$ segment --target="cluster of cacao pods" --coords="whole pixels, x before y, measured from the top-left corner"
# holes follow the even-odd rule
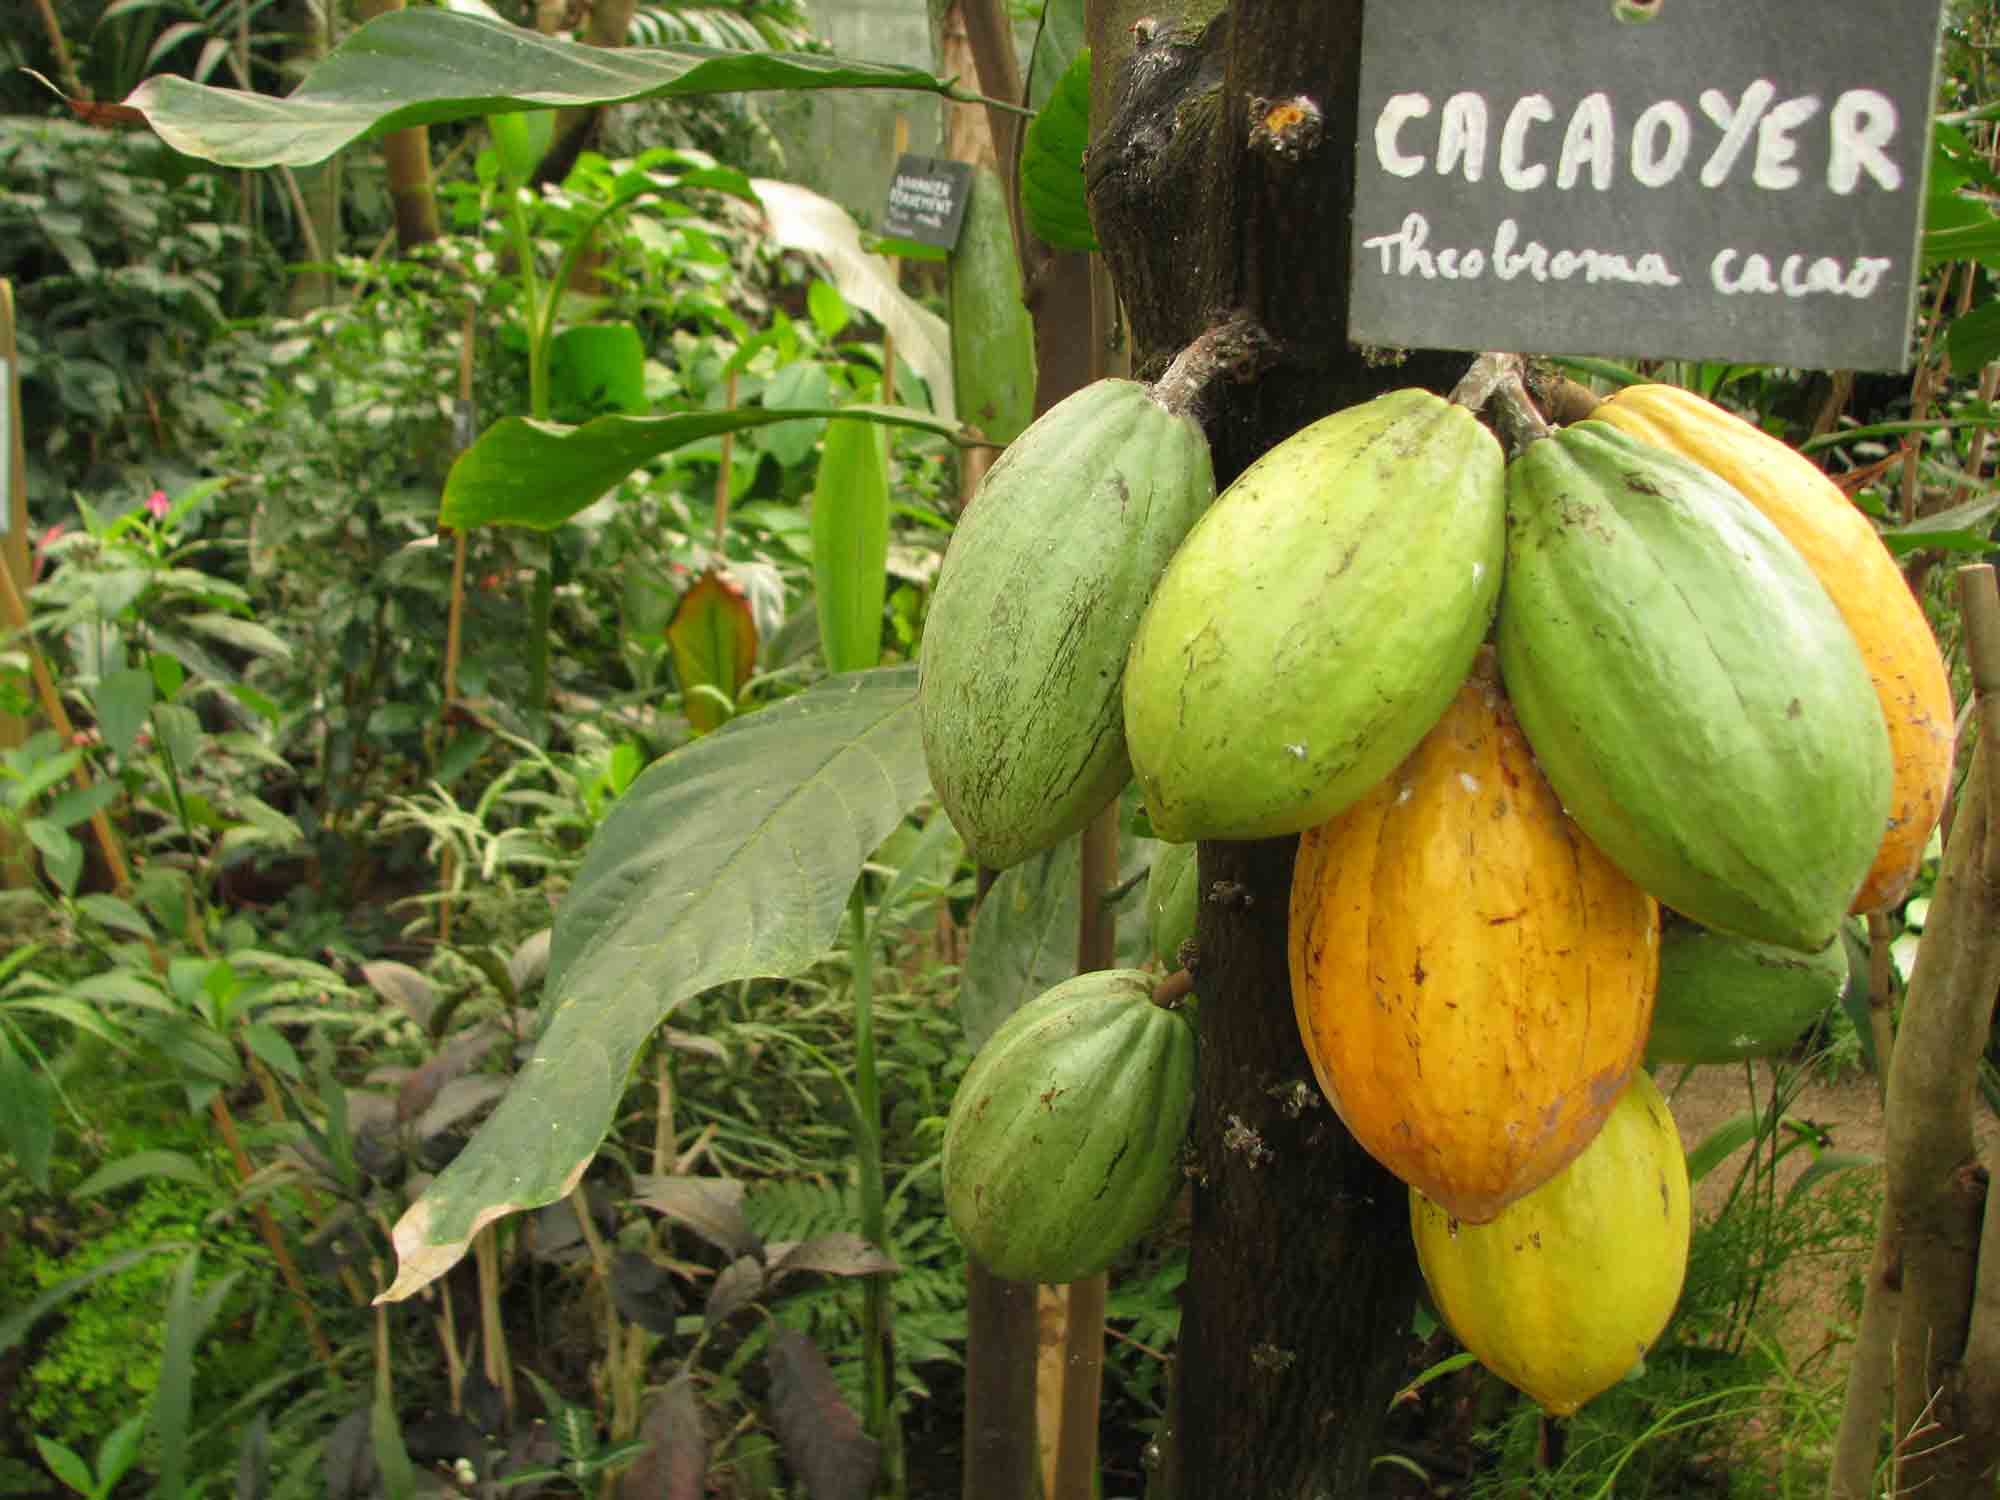
[[[1300,834],[1291,895],[1289,968],[1301,1039],[1324,1092],[1356,1139],[1410,1187],[1418,1255],[1442,1314],[1479,1359],[1559,1413],[1616,1381],[1663,1327],[1678,1296],[1688,1237],[1688,1185],[1677,1133],[1641,1061],[1734,1059],[1787,1044],[1847,977],[1842,917],[1892,903],[1908,884],[1941,812],[1954,719],[1944,668],[1923,615],[1871,525],[1808,460],[1718,407],[1673,387],[1635,386],[1508,457],[1474,413],[1422,390],[1399,390],[1308,425],[1255,462],[1217,499],[1200,430],[1141,385],[1107,380],[1055,407],[1002,456],[947,552],[922,649],[920,710],[933,783],[975,856],[1003,868],[1081,828],[1136,776],[1155,833],[1176,843]],[[1110,1200],[1119,1210],[1070,1263],[1107,1264],[1167,1197],[1191,1084],[1192,1028],[1148,1015],[1141,975],[1090,975],[1042,999],[1061,1024],[1009,1023],[975,1062],[946,1137],[947,1190],[961,1234],[1001,1274],[1043,1273],[1058,1256],[1016,1253]],[[1086,1055],[1057,1036],[1099,1032],[1078,1007],[1117,1011],[1100,1029],[1166,1038]],[[1192,854],[1181,854],[1148,901],[1192,910]]]

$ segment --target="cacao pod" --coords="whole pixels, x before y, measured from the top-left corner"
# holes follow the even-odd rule
[[[1357,1140],[1396,1175],[1461,1220],[1485,1221],[1568,1165],[1597,1133],[1639,1061],[1651,1013],[1658,958],[1658,905],[1607,861],[1564,814],[1506,707],[1490,652],[1482,652],[1471,678],[1409,759],[1347,812],[1301,836],[1291,890],[1289,945],[1292,991],[1301,1037],[1324,1092]]]
[[[1938,824],[1951,774],[1955,719],[1946,669],[1925,615],[1871,521],[1805,456],[1724,409],[1688,391],[1665,385],[1640,385],[1621,390],[1592,414],[1629,435],[1693,460],[1736,488],[1790,541],[1826,590],[1854,637],[1875,688],[1890,740],[1893,774],[1892,798],[1882,842],[1850,909],[1857,912],[1879,911],[1899,901],[1920,865],[1931,833]]]
[[[1508,582],[1499,612],[1498,645],[1505,686],[1541,767],[1571,815],[1624,872],[1669,907],[1704,925],[1804,951],[1818,951],[1831,939],[1880,846],[1890,793],[1889,745],[1878,702],[1851,633],[1798,553],[1745,498],[1699,466],[1591,420],[1531,444],[1508,469]]]
[[[1818,954],[1808,954],[1713,931],[1679,918],[1665,923],[1661,939],[1659,987],[1644,1058],[1647,1063],[1710,1064],[1781,1055],[1840,998],[1849,974],[1848,947],[1838,938]]]
[[[1640,1070],[1591,1144],[1564,1171],[1484,1225],[1465,1224],[1411,1190],[1411,1220],[1420,1265],[1441,1317],[1478,1361],[1558,1416],[1569,1415],[1624,1376],[1663,1330],[1680,1295],[1691,1229],[1689,1180],[1677,1128],[1655,1084]]]
[[[1178,954],[1183,944],[1194,936],[1199,902],[1196,844],[1162,844],[1149,873],[1145,900],[1152,952],[1170,972],[1182,966]]]
[[[1301,831],[1338,814],[1391,771],[1434,723],[1463,679],[1493,614],[1503,551],[1503,457],[1497,441],[1469,412],[1423,390],[1406,388],[1316,421],[1264,454],[1235,481],[1191,533],[1162,577],[1136,637],[1125,683],[1125,719],[1132,760],[1155,831],[1166,839],[1253,838]]]
[[[1030,426],[999,458],[953,534],[933,593],[920,653],[919,715],[930,779],[976,860],[998,870],[1062,841],[1112,801],[1131,778],[1121,714],[1121,681],[1137,621],[1168,559],[1214,495],[1206,440],[1191,419],[1169,412],[1135,381],[1101,380],[1065,399]]]
[[[1188,1016],[1152,1004],[1153,976],[1135,969],[1084,973],[1055,987],[1011,1015],[980,1049],[955,1092],[943,1142],[942,1169],[947,1214],[969,1252],[995,1275],[1014,1280],[1061,1284],[1101,1272],[1155,1221],[1182,1179],[1179,1154],[1194,1102],[1195,1032]]]

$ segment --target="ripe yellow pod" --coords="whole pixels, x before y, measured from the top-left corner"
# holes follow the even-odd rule
[[[1690,1186],[1678,1130],[1651,1076],[1638,1072],[1596,1138],[1566,1170],[1483,1226],[1463,1223],[1412,1190],[1410,1215],[1419,1261],[1439,1312],[1457,1337],[1480,1362],[1558,1416],[1567,1416],[1623,1377],[1664,1329],[1678,1300],[1685,1274],[1690,1231]]]
[[[1822,471],[1803,455],[1720,407],[1676,386],[1653,384],[1627,387],[1597,407],[1591,415],[1638,439],[1690,459],[1727,482],[1753,503],[1804,558],[1849,627],[1874,684],[1890,739],[1895,780],[1884,840],[1850,910],[1869,913],[1896,903],[1914,876],[1942,810],[1953,757],[1954,713],[1946,671],[1927,619],[1872,524]]]
[[[1290,980],[1301,1037],[1324,1092],[1357,1140],[1390,1170],[1464,1221],[1485,1221],[1565,1167],[1597,1133],[1639,1061],[1649,1029],[1658,968],[1658,904],[1616,869],[1567,817],[1539,770],[1502,694],[1491,649],[1485,649],[1440,721],[1399,768],[1347,812],[1303,834],[1294,869],[1289,920]]]

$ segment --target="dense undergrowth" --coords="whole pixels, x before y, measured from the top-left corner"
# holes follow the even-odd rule
[[[188,169],[140,135],[15,116],[0,133],[0,273],[16,285],[33,548],[35,641],[74,733],[56,733],[19,637],[0,642],[0,710],[37,725],[0,763],[0,1133],[0,1493],[237,1494],[587,1493],[641,1461],[644,1438],[672,1418],[705,1422],[713,1493],[784,1494],[781,1376],[867,1403],[863,1281],[887,1284],[907,1494],[954,1492],[966,1277],[937,1182],[941,1122],[968,1056],[957,1007],[975,880],[949,824],[924,806],[869,863],[853,930],[802,979],[724,985],[683,1006],[624,1082],[613,1135],[577,1194],[503,1225],[425,1299],[372,1307],[392,1265],[388,1228],[494,1104],[537,1031],[550,924],[596,827],[645,765],[695,739],[715,708],[750,715],[821,678],[810,510],[824,424],[784,423],[676,448],[560,528],[437,533],[438,492],[465,427],[531,406],[531,339],[493,170],[471,146],[443,190],[452,232],[415,256],[340,255],[327,306],[287,309],[282,232],[244,223],[233,175]],[[1865,1036],[1840,1011],[1709,1170],[1743,1175],[1697,1235],[1681,1312],[1641,1371],[1552,1439],[1536,1410],[1463,1361],[1423,1308],[1412,1309],[1409,1387],[1377,1471],[1385,1494],[1804,1494],[1820,1483],[1854,1303],[1841,1276],[1811,1339],[1785,1314],[1792,1270],[1866,1254],[1877,1188],[1872,1164],[1836,1159],[1786,1116],[1800,1070],[1861,1067]],[[684,151],[613,161],[591,154],[534,202],[526,237],[546,262],[631,170],[658,173],[661,212],[608,221],[576,318],[635,329],[644,409],[814,405],[881,394],[885,341],[817,263],[775,248],[737,197],[680,180],[717,163]],[[1905,545],[1934,604],[1942,560],[1991,547],[1985,434],[1997,383],[1986,377],[1860,386],[1843,422],[1944,419],[1907,451],[1888,433],[1842,441],[1831,464]],[[1173,1218],[1121,1266],[1110,1297],[1104,1493],[1138,1494],[1165,1390],[1185,1256]],[[957,458],[943,439],[899,433],[893,451],[884,651],[907,661],[957,505]],[[1829,390],[1804,372],[1709,366],[1662,369],[1805,440]],[[858,1241],[866,1191],[852,1118],[858,990],[872,1006],[885,1232],[878,1251]],[[711,619],[755,643],[740,677],[705,676],[674,626],[712,567],[735,580]],[[586,374],[556,381],[553,415],[570,422],[622,407]],[[1824,1158],[1805,1190],[1777,1190],[1776,1162],[1795,1151]],[[1953,525],[1914,527],[1905,482]],[[1986,292],[1983,268],[1935,270],[1938,307],[1951,277]],[[1923,883],[1890,938],[1922,928]]]

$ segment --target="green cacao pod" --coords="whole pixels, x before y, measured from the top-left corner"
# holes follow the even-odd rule
[[[1712,1064],[1781,1055],[1841,997],[1849,975],[1849,947],[1838,938],[1817,954],[1808,954],[1707,929],[1680,918],[1662,927],[1657,1000],[1645,1052],[1646,1063]]]
[[[1140,383],[1106,379],[1073,394],[1039,418],[997,461],[955,531],[935,586],[920,654],[919,714],[930,779],[976,860],[999,870],[1062,841],[1112,801],[1130,778],[1119,691],[1137,621],[1171,555],[1214,496],[1206,439],[1192,419],[1169,412]]]
[[[1199,902],[1196,844],[1163,844],[1149,872],[1146,894],[1146,908],[1152,952],[1170,971],[1180,968],[1179,950],[1194,935]]]
[[[943,1143],[942,1169],[947,1213],[969,1252],[998,1277],[1063,1284],[1101,1272],[1155,1221],[1182,1178],[1178,1156],[1194,1102],[1195,1032],[1187,1016],[1152,1004],[1154,977],[1137,970],[1106,970],[1075,976],[1013,1013],[980,1049],[954,1095]]]
[[[1497,441],[1469,412],[1423,390],[1406,388],[1314,422],[1269,451],[1242,473],[1190,534],[1164,575],[1141,624],[1125,679],[1125,720],[1131,755],[1154,829],[1166,839],[1253,838],[1301,831],[1336,816],[1395,768],[1433,726],[1465,678],[1493,614],[1503,555],[1503,457]]]
[[[1832,939],[1880,844],[1892,786],[1889,744],[1876,693],[1850,631],[1798,553],[1744,497],[1704,469],[1592,420],[1531,444],[1508,469],[1507,588],[1499,610],[1498,646],[1505,685],[1543,771],[1578,824],[1628,876],[1668,906],[1702,925],[1812,953]]]

